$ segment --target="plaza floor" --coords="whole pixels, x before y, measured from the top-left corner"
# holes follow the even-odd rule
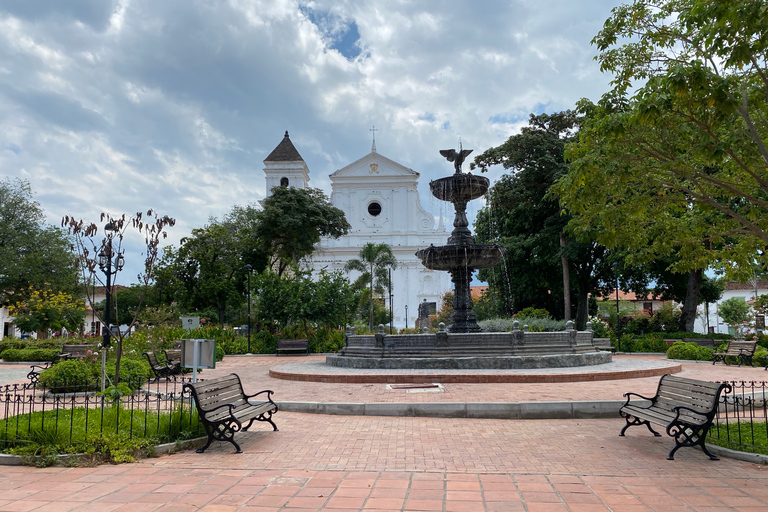
[[[656,438],[640,427],[629,430],[626,437],[618,437],[623,419],[523,420],[323,415],[280,411],[274,417],[280,432],[260,424],[237,436],[245,453],[235,455],[230,444],[216,443],[203,455],[189,451],[128,464],[80,468],[0,467],[0,511],[204,511],[208,512],[391,511],[671,511],[768,511],[768,467],[726,458],[711,462],[699,450],[681,449],[673,462],[664,459],[673,442],[668,436]],[[591,400],[619,400],[625,391],[653,394],[658,376],[614,380],[543,383],[445,383],[442,392],[420,393],[410,389],[388,389],[384,383],[322,383],[270,378],[270,368],[322,360],[316,357],[229,357],[214,370],[204,370],[207,377],[234,372],[241,376],[247,392],[273,388],[276,400],[365,403],[410,402],[503,402]],[[682,363],[678,375],[709,380],[765,380],[768,375],[762,368],[741,368],[699,363]],[[616,361],[659,360],[662,356],[617,356]]]

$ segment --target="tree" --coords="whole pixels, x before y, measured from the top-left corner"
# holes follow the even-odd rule
[[[253,271],[260,272],[267,267],[269,260],[262,247],[257,231],[259,209],[253,205],[244,206],[236,206],[222,219],[211,218],[206,226],[192,230],[191,236],[182,238],[180,249],[166,248],[159,265],[156,287],[164,293],[168,304],[175,299],[186,311],[199,311],[214,310],[220,325],[228,321],[227,312],[239,309],[245,299],[247,272],[245,265],[251,265]]]
[[[741,329],[743,324],[751,319],[750,311],[750,307],[743,298],[737,297],[732,297],[720,303],[718,309],[719,316],[734,330],[737,335],[741,333]]]
[[[158,260],[160,241],[167,237],[166,228],[175,226],[175,219],[157,214],[153,209],[146,212],[137,212],[132,218],[124,214],[115,217],[102,212],[99,222],[105,222],[103,235],[99,237],[99,227],[94,223],[90,223],[66,215],[62,220],[62,226],[66,226],[69,233],[73,238],[75,250],[78,256],[78,263],[82,276],[82,282],[106,284],[97,270],[100,266],[100,255],[115,259],[121,257],[124,251],[122,245],[125,236],[129,229],[144,237],[144,267],[142,272],[137,275],[138,283],[144,290],[144,294],[139,300],[133,317],[129,325],[134,325],[141,310],[143,298],[154,278],[155,266]],[[118,329],[117,335],[115,385],[119,384],[119,373],[125,333]],[[86,286],[86,297],[90,305],[94,308],[94,298],[90,288]],[[110,329],[103,317],[99,315],[100,321]],[[107,293],[111,293],[110,287],[107,287]]]
[[[263,201],[263,210],[258,212],[255,233],[259,239],[264,253],[270,255],[270,264],[281,276],[290,265],[297,267],[301,259],[312,254],[321,237],[339,238],[349,231],[350,226],[341,210],[333,206],[321,190],[312,188],[302,189],[291,187],[274,187],[271,195]]]
[[[33,200],[31,188],[26,181],[2,180],[0,184],[0,300],[5,305],[30,300],[29,290],[47,290],[53,293],[60,292],[72,295],[78,293],[78,276],[75,256],[70,247],[71,243],[60,229],[45,225],[43,212],[39,204]]]
[[[303,322],[305,330],[309,322],[320,325],[329,325],[340,326],[345,324],[348,315],[354,314],[354,305],[357,297],[346,278],[338,271],[333,273],[321,272],[317,279],[313,279],[308,271],[300,271],[289,276],[281,276],[269,269],[265,269],[252,280],[255,299],[255,311],[258,321],[270,324],[276,322],[280,325],[284,326],[296,321]]]
[[[755,254],[762,255],[768,239],[768,150],[765,143],[768,129],[768,62],[766,58],[768,14],[763,0],[638,0],[616,8],[592,43],[598,47],[601,69],[614,73],[613,88],[596,105],[583,99],[578,110],[586,116],[578,144],[568,149],[572,170],[558,185],[561,203],[574,218],[573,230],[602,228],[602,242],[609,246],[627,242],[639,252],[638,257],[675,252],[680,256],[673,269],[679,272],[695,271],[716,265],[737,279],[750,270]]]
[[[584,329],[588,316],[588,296],[611,279],[610,267],[606,262],[606,249],[585,236],[583,242],[563,233],[569,217],[562,215],[557,200],[549,195],[550,187],[569,170],[564,158],[564,146],[575,138],[580,121],[575,112],[566,111],[552,114],[531,115],[529,125],[498,147],[492,148],[477,156],[471,167],[479,166],[482,171],[493,165],[502,165],[511,172],[501,177],[489,192],[489,205],[480,211],[475,225],[478,241],[498,243],[506,248],[505,269],[482,269],[479,278],[488,281],[490,290],[499,296],[497,304],[503,308],[498,314],[507,315],[526,307],[543,308],[570,319],[570,297],[573,286],[577,291],[576,325]]]
[[[45,338],[49,329],[56,331],[66,328],[69,332],[76,332],[81,329],[85,315],[85,305],[83,299],[75,299],[70,294],[59,291],[54,291],[50,288],[37,289],[30,287],[24,295],[24,299],[9,305],[9,314],[13,316],[15,325],[24,332],[39,332]]]
[[[389,283],[388,269],[393,269],[397,267],[397,261],[389,245],[382,243],[380,244],[368,243],[363,246],[359,253],[359,259],[353,259],[348,261],[344,267],[347,272],[354,271],[358,271],[362,273],[356,282],[361,283],[365,282],[369,284],[370,295],[371,297],[369,309],[369,327],[372,332],[374,327],[373,318],[373,300],[374,292],[381,295],[386,287]]]

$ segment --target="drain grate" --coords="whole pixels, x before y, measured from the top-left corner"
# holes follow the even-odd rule
[[[431,392],[443,392],[444,390],[442,384],[436,383],[428,383],[424,384],[412,383],[407,384],[388,384],[386,387],[387,390],[404,390],[408,393]]]

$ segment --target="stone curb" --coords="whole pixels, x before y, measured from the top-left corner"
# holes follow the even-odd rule
[[[381,416],[504,419],[584,419],[619,418],[618,410],[626,400],[608,400],[604,401],[549,402],[434,402],[410,403],[348,403],[326,402],[278,402],[279,411],[335,415]]]
[[[154,447],[153,456],[168,455],[179,451],[183,451],[203,445],[207,441],[207,437],[202,437],[178,442],[161,444]],[[0,454],[0,466],[20,466],[24,465],[23,460],[25,457],[9,454]],[[90,456],[85,454],[61,454],[56,457],[60,463],[70,460],[79,460]],[[35,457],[36,460],[41,457]]]

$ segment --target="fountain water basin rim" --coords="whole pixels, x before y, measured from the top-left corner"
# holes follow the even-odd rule
[[[430,190],[434,197],[441,200],[451,202],[465,202],[476,199],[483,196],[487,191],[490,185],[490,180],[485,177],[461,173],[438,179],[430,182]]]
[[[474,243],[468,244],[437,246],[431,246],[416,252],[416,256],[420,258],[425,267],[432,270],[447,271],[463,268],[481,269],[494,267],[502,261],[506,253],[506,249],[496,244],[486,244]]]

